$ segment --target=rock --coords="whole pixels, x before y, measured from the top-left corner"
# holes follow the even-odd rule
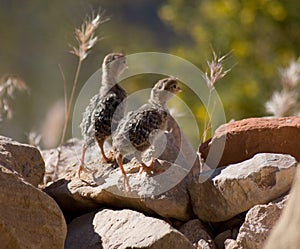
[[[196,243],[193,245],[197,248],[195,249],[216,249],[216,248],[213,241],[206,241],[202,239],[201,239]]]
[[[193,209],[198,218],[204,221],[215,222],[224,221],[229,219],[236,215],[245,211],[258,204],[264,204],[277,198],[289,190],[296,170],[297,163],[295,159],[289,155],[265,153],[255,155],[252,159],[239,163],[230,165],[225,168],[218,168],[210,178],[203,183],[199,183],[199,179],[208,172],[202,174],[197,178],[195,178],[189,186],[189,190],[191,198]]]
[[[73,140],[62,147],[62,152],[58,172],[58,177],[63,178],[55,182],[44,189],[45,192],[55,199],[63,211],[68,220],[86,212],[90,212],[97,209],[101,206],[106,205],[121,208],[128,208],[143,212],[150,215],[157,214],[163,217],[186,221],[192,217],[192,209],[190,205],[190,199],[187,190],[187,185],[193,175],[190,171],[191,165],[185,161],[185,157],[182,155],[175,160],[176,164],[161,160],[156,160],[155,168],[166,170],[163,173],[151,175],[138,174],[139,168],[138,163],[134,160],[124,165],[128,178],[131,191],[127,191],[124,187],[124,178],[119,169],[115,164],[99,164],[99,149],[96,147],[88,149],[86,160],[86,168],[91,169],[92,173],[83,173],[81,179],[75,177],[79,164],[82,143]],[[55,162],[55,155],[47,152],[42,152],[46,162]],[[47,170],[47,175],[49,178],[52,174],[48,174],[51,170]]]
[[[35,186],[41,183],[45,172],[45,167],[43,159],[38,149],[32,146],[24,144],[19,143],[11,139],[6,137],[0,136],[0,165],[1,165],[14,172],[15,171],[19,173],[25,180]]]
[[[193,168],[196,173],[199,166],[199,161],[196,152],[182,131],[173,117],[169,116],[168,125],[168,129],[171,131],[166,131],[154,144],[159,147],[154,150],[150,147],[150,149],[144,153],[144,159],[149,159],[153,156],[162,160],[177,164],[182,164],[186,172],[188,172]],[[75,177],[79,166],[83,145],[83,141],[73,138],[66,142],[61,149],[60,159],[58,163],[58,148],[47,150],[43,150],[42,153],[46,166],[46,171],[44,181],[44,183],[52,182],[63,178],[69,180]],[[85,156],[85,163],[96,164],[96,167],[101,167],[100,163],[101,159],[98,145],[93,144],[87,150]],[[111,146],[106,142],[104,145],[106,151],[110,150]]]
[[[227,240],[232,240],[232,238],[236,238],[236,236],[235,231],[231,230],[227,230],[219,234],[215,237],[214,241],[218,249],[224,249],[225,247],[224,241],[225,242]]]
[[[46,168],[45,172],[44,181],[45,185],[63,178],[69,180],[74,177],[79,166],[83,143],[83,142],[76,138],[67,141],[61,148],[60,158],[58,163],[58,148],[51,149],[49,150],[45,150],[41,151],[42,156],[45,162]],[[95,161],[100,160],[99,155],[99,149],[94,145],[87,150],[85,157],[86,161]]]
[[[225,124],[219,127],[216,131],[211,141],[208,141],[200,146],[199,152],[206,162],[211,168],[215,168],[218,166],[223,166],[243,161],[252,158],[255,154],[263,152],[286,154],[290,154],[300,161],[299,145],[300,137],[300,117],[286,117],[282,118],[251,118]]]
[[[178,185],[163,193],[151,196],[150,193],[159,191],[159,182],[149,178],[143,178],[139,175],[135,176],[136,184],[132,181],[129,181],[131,186],[131,192],[127,192],[119,187],[123,185],[123,178],[118,169],[114,169],[110,174],[110,181],[106,181],[106,179],[100,178],[94,182],[88,182],[84,180],[77,179],[67,180],[63,179],[58,181],[44,189],[45,192],[55,199],[63,211],[67,219],[71,219],[80,214],[98,209],[102,206],[111,206],[119,208],[128,208],[146,213],[150,215],[157,214],[166,218],[173,218],[184,221],[188,220],[192,215],[192,211],[186,186],[187,182],[183,181]]]
[[[101,248],[105,249],[116,248],[134,248],[169,249],[183,249],[195,249],[191,243],[182,234],[165,222],[155,218],[147,217],[144,215],[135,211],[127,210],[114,211],[112,210],[104,209],[104,210],[87,214],[77,218],[68,225],[68,232],[65,245],[65,249],[70,249]]]
[[[300,248],[300,211],[299,207],[300,193],[300,169],[298,167],[295,180],[293,184],[286,208],[283,211],[281,216],[268,239],[266,244],[265,249],[276,249],[283,248],[296,249]]]
[[[210,226],[215,235],[217,235],[222,233],[225,231],[230,230],[232,235],[232,238],[236,238],[238,231],[241,226],[245,220],[246,212],[242,212],[244,213],[239,214],[228,220],[222,222],[218,222],[210,223]]]
[[[229,240],[225,242],[226,249],[236,249],[240,248],[255,249],[261,249],[265,242],[273,227],[279,218],[283,209],[285,206],[287,197],[278,201],[272,202],[266,205],[257,205],[250,209],[247,214],[245,221],[241,227],[238,234],[236,240]],[[285,246],[283,247],[277,247],[280,248],[291,248]]]
[[[195,244],[196,243],[201,239],[208,241],[212,240],[208,228],[198,219],[195,219],[191,220],[182,225],[179,229],[179,231],[187,237],[191,243]]]
[[[31,248],[37,248],[41,249],[45,248],[64,248],[64,242],[66,235],[66,224],[61,211],[55,201],[44,193],[26,182],[15,173],[0,165],[0,244],[2,248],[12,248],[16,249]]]
[[[231,230],[227,230],[217,235],[214,240],[215,244],[218,249],[224,249],[225,247],[224,242],[226,241],[224,240],[230,239],[234,237],[234,235]]]

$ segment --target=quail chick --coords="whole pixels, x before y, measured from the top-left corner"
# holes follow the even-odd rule
[[[181,90],[176,79],[172,77],[163,79],[157,82],[151,91],[151,95],[147,104],[145,104],[138,109],[129,113],[126,117],[121,120],[116,132],[112,135],[113,145],[113,149],[115,154],[115,158],[120,168],[125,180],[125,185],[129,186],[126,173],[123,167],[123,157],[132,153],[141,165],[143,170],[149,172],[155,163],[154,158],[148,167],[142,160],[142,153],[151,146],[151,144],[161,133],[167,129],[167,122],[169,113],[166,107],[167,101]]]
[[[83,146],[80,166],[78,170],[78,177],[80,178],[81,171],[86,170],[84,167],[84,160],[86,149],[93,144],[96,140],[99,146],[103,162],[109,162],[113,159],[105,154],[103,146],[105,141],[111,136],[112,128],[117,127],[117,123],[120,121],[124,114],[124,105],[121,104],[127,95],[124,89],[119,86],[118,81],[119,77],[127,67],[126,62],[125,55],[121,53],[111,53],[104,58],[102,66],[102,83],[98,94],[97,94],[92,98],[83,115],[83,119],[80,125],[82,134],[85,142]]]

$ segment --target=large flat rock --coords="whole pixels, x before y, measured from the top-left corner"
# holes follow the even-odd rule
[[[289,155],[266,153],[262,153],[254,156],[253,158],[240,163],[230,165],[225,168],[219,168],[214,171],[212,175],[204,182],[198,181],[208,173],[212,174],[212,172],[205,172],[194,178],[189,187],[193,209],[198,218],[204,221],[214,222],[225,221],[240,213],[247,211],[252,207],[258,204],[265,204],[279,197],[290,189],[296,170],[297,162],[295,158]]]
[[[47,249],[50,248],[64,248],[64,242],[66,235],[66,224],[62,213],[55,201],[50,197],[30,184],[26,182],[15,173],[0,165],[0,242],[1,248],[12,248],[16,249],[31,248]]]
[[[0,164],[10,170],[18,172],[25,180],[35,186],[41,183],[44,176],[45,170],[45,165],[42,157],[38,149],[32,146],[26,144],[22,144],[11,139],[6,137],[0,136]]]
[[[107,174],[108,178],[101,177],[87,180],[82,180],[75,178],[68,180],[63,179],[56,182],[44,189],[45,192],[55,199],[68,219],[83,213],[94,210],[107,205],[119,208],[128,208],[146,213],[151,215],[156,214],[166,218],[173,218],[185,221],[192,217],[192,210],[190,204],[189,196],[187,190],[187,180],[185,179],[175,186],[168,190],[161,189],[160,181],[149,177],[137,174],[129,175],[129,183],[132,191],[126,191],[123,187],[123,176],[118,169],[113,169]],[[165,183],[168,183],[169,178],[165,178]],[[170,179],[171,184],[173,185],[172,180]],[[106,168],[105,172],[108,172]]]
[[[286,117],[282,118],[251,118],[228,123],[221,126],[217,129],[211,141],[206,142],[200,146],[199,151],[204,159],[207,159],[206,162],[211,168],[215,168],[218,166],[225,166],[229,164],[240,162],[252,158],[255,154],[263,152],[273,153],[290,154],[300,161],[300,154],[299,150],[300,144],[300,117]]]
[[[104,164],[100,163],[99,148],[96,146],[89,148],[86,157],[86,168],[90,168],[91,172],[83,172],[81,179],[76,176],[77,171],[81,154],[82,143],[77,140],[73,140],[62,147],[61,159],[57,171],[57,177],[62,179],[56,181],[45,188],[45,192],[55,199],[63,211],[67,219],[71,219],[81,214],[92,211],[104,206],[110,206],[120,208],[128,208],[146,213],[151,215],[156,214],[166,218],[172,218],[185,221],[191,218],[193,214],[187,189],[188,182],[192,179],[191,165],[189,162],[192,158],[191,154],[197,155],[194,151],[185,147],[188,152],[188,159],[179,153],[174,154],[169,145],[161,156],[169,161],[160,159],[156,161],[155,168],[162,169],[166,171],[151,175],[140,174],[138,164],[134,159],[124,165],[129,180],[130,191],[126,190],[124,183],[124,178],[116,164]],[[43,152],[44,159],[47,164],[46,176],[49,180],[53,171],[53,166],[57,161],[57,154],[54,150]],[[176,137],[167,137],[169,144],[176,143]]]
[[[124,210],[116,211],[105,209],[101,211],[87,214],[77,218],[68,225],[68,232],[65,245],[65,249],[77,249],[100,248],[106,249],[117,248],[122,249],[129,248],[174,249],[191,249],[196,248],[188,240],[185,236],[172,227],[167,223],[158,219],[146,216],[138,212],[130,210]]]

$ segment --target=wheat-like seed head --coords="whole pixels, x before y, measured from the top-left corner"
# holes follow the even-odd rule
[[[298,96],[297,92],[292,91],[288,91],[284,89],[280,92],[274,92],[271,98],[267,103],[266,101],[265,107],[267,112],[272,114],[275,117],[281,117],[286,116],[293,115],[293,110],[294,112],[297,106]]]
[[[42,135],[33,130],[31,131],[27,134],[28,142],[31,145],[37,147],[39,147],[42,137]]]
[[[100,13],[96,15],[88,16],[84,21],[80,28],[76,28],[75,31],[75,37],[78,43],[78,47],[72,46],[70,47],[72,48],[70,52],[78,56],[79,60],[82,61],[86,58],[90,49],[95,45],[98,40],[102,39],[97,36],[95,36],[95,32],[99,25],[109,20],[109,18],[105,18],[104,16],[104,12]]]
[[[18,76],[16,75],[4,75],[0,80],[0,122],[1,122],[6,118],[11,119],[13,115],[13,111],[12,104],[14,97],[14,93],[16,90],[23,91],[27,91],[29,94],[29,89],[25,82]]]
[[[210,89],[213,89],[216,83],[224,77],[232,69],[225,70],[223,66],[223,63],[226,58],[227,58],[228,54],[225,55],[220,57],[213,51],[213,57],[212,61],[208,61],[207,63],[208,67],[208,71],[206,72],[205,73],[205,79],[207,84]]]
[[[280,68],[279,71],[281,78],[281,83],[284,89],[289,90],[296,86],[299,83],[300,79],[300,58],[299,58],[295,61],[291,61],[289,66],[285,68]]]
[[[265,107],[266,111],[276,117],[280,117],[284,116],[295,115],[298,108],[299,95],[296,88],[300,81],[300,57],[295,61],[291,61],[288,67],[284,68],[280,68],[279,71],[281,79],[281,83],[283,88],[281,92],[274,92],[270,100],[266,102]]]

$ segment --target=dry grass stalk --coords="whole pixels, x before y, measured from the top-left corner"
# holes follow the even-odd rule
[[[62,74],[64,85],[64,93],[66,106],[65,121],[63,132],[61,139],[61,144],[64,142],[70,116],[70,114],[73,104],[75,92],[77,85],[82,63],[82,62],[87,56],[89,52],[93,47],[97,41],[103,39],[95,36],[95,32],[101,23],[102,24],[110,19],[104,17],[104,11],[96,15],[92,14],[91,16],[86,17],[81,26],[81,28],[75,28],[75,37],[78,42],[78,47],[72,46],[72,50],[70,52],[74,54],[78,57],[78,63],[75,75],[71,92],[70,99],[68,97],[66,90],[67,89],[66,84],[66,79],[60,66]]]
[[[288,67],[279,69],[281,80],[281,84],[283,89],[280,92],[276,91],[273,94],[270,100],[266,102],[265,107],[266,111],[271,114],[275,117],[281,117],[285,116],[296,115],[299,111],[299,96],[298,92],[297,87],[300,81],[300,57],[295,61],[291,61]]]
[[[208,68],[204,75],[204,78],[209,89],[209,94],[208,99],[207,108],[209,111],[211,104],[211,100],[212,94],[215,89],[215,87],[216,83],[225,77],[231,70],[231,68],[226,70],[224,68],[223,63],[224,65],[224,60],[228,57],[229,53],[223,56],[218,56],[213,50],[213,57],[211,61],[207,61]],[[208,114],[205,118],[204,131],[202,135],[202,140],[201,138],[202,143],[206,141],[207,137],[208,134],[211,129],[211,121],[215,104],[214,102],[212,108],[212,113]],[[209,119],[208,117],[209,114]]]
[[[0,80],[0,122],[1,122],[5,119],[11,119],[13,115],[13,105],[14,95],[17,90],[29,93],[30,92],[28,87],[26,84],[19,76],[15,75],[4,75]]]
[[[54,172],[52,178],[53,181],[56,178],[58,166],[60,160],[62,143],[64,143],[70,117],[70,115],[73,105],[75,93],[83,60],[86,59],[90,51],[94,46],[96,42],[102,39],[95,35],[97,28],[103,23],[110,19],[104,17],[104,12],[99,12],[97,15],[93,14],[90,16],[86,17],[82,24],[80,28],[75,28],[75,37],[78,43],[78,46],[71,46],[71,50],[70,52],[78,57],[78,62],[76,71],[73,82],[70,98],[68,98],[67,90],[67,86],[66,79],[61,66],[59,65],[60,70],[62,75],[64,87],[65,109],[65,118],[63,130],[59,147],[58,148],[58,156],[56,165],[54,167]]]

